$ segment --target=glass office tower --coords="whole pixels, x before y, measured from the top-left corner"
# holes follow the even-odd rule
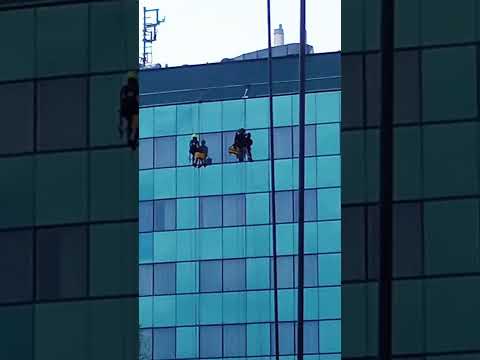
[[[0,2],[0,116],[2,125],[0,140],[0,358],[7,360],[51,360],[132,359],[137,357],[138,259],[137,243],[138,223],[138,155],[128,150],[118,138],[116,127],[119,89],[127,69],[136,70],[138,61],[138,4],[134,1],[47,1],[9,0]]]
[[[394,63],[393,142],[393,236],[384,233],[384,239],[393,238],[393,276],[392,329],[378,329],[378,311],[383,304],[378,302],[379,252],[379,200],[380,184],[383,174],[379,167],[380,151],[379,133],[381,101],[381,76],[386,74],[380,63],[380,42],[383,31],[380,20],[382,1],[342,0],[342,89],[343,93],[342,146],[342,236],[343,263],[342,354],[345,359],[377,359],[378,333],[391,330],[393,345],[393,358],[440,360],[478,359],[480,354],[477,328],[480,320],[479,185],[479,67],[478,42],[479,38],[479,1],[395,1]]]
[[[140,323],[141,359],[269,358],[274,354],[273,329],[272,231],[270,211],[269,148],[269,115],[266,59],[145,71],[141,75],[140,206]],[[340,171],[339,124],[340,120],[339,53],[308,56],[306,151],[306,271],[305,350],[307,358],[327,360],[340,359]],[[280,353],[285,360],[295,355],[297,233],[298,141],[298,59],[293,56],[274,59],[275,158],[277,198]],[[226,151],[233,142],[235,131],[242,127],[252,134],[254,162],[239,162]],[[189,156],[189,142],[193,132],[206,142],[213,163],[205,168],[193,169]]]

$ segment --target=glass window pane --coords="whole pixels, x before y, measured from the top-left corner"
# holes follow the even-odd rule
[[[0,40],[4,49],[9,49],[9,56],[2,56],[0,70],[0,80],[10,80],[30,78],[34,77],[34,73],[35,61],[31,61],[35,58],[35,8],[24,10],[13,10],[0,12]],[[15,36],[12,36],[12,29],[15,29]],[[23,26],[17,26],[20,22]]]
[[[316,134],[317,136],[317,155],[335,155],[340,154],[340,124],[323,124],[317,126]]]
[[[319,352],[319,321],[305,321],[304,324],[304,350],[306,354],[315,354]]]
[[[319,323],[319,334],[320,352],[328,353],[341,352],[341,320],[336,321],[323,321]]]
[[[246,260],[247,268],[247,289],[270,289],[270,275],[269,271],[270,263],[270,258],[251,258]]]
[[[237,259],[233,260],[223,260],[223,291],[237,291],[246,289],[246,264],[245,259]]]
[[[319,285],[321,286],[340,285],[341,281],[341,254],[324,254],[318,256],[318,277]]]
[[[256,98],[246,100],[246,127],[244,127],[248,129],[261,128],[267,128],[269,125],[269,98]]]
[[[294,269],[293,256],[282,256],[277,258],[277,264],[278,288],[292,288],[294,285]],[[273,272],[273,260],[272,259],[271,267]],[[273,282],[273,278],[274,274],[272,273],[271,277]]]
[[[317,187],[333,187],[340,186],[341,180],[341,161],[340,156],[324,156],[317,158],[317,180],[316,178]]]
[[[464,0],[454,7],[447,1],[424,0],[420,4],[422,17],[420,22],[423,45],[429,45],[440,44],[445,45],[451,43],[461,43],[475,40],[476,20],[478,12],[476,7],[475,0]],[[429,16],[433,11],[435,12],[435,16]]]
[[[270,204],[270,193],[262,193],[258,194],[246,194],[247,216],[247,224],[268,224],[270,220],[270,210],[269,212]]]
[[[198,198],[194,198],[190,199],[177,199],[177,228],[182,229],[189,229],[198,227]]]
[[[200,357],[209,358],[222,357],[222,326],[200,326]]]
[[[413,51],[404,51],[395,53],[394,74],[394,119],[395,123],[417,123],[420,119],[420,73],[419,50]]]
[[[86,146],[87,100],[87,78],[72,78],[66,79],[40,81],[38,85],[38,105],[37,146],[39,150],[49,150],[79,148]]]
[[[270,355],[271,350],[270,347],[271,334],[270,329],[270,324],[247,324],[247,356],[257,356]]]
[[[223,329],[223,357],[246,356],[246,325],[225,325]]]
[[[222,102],[206,102],[199,104],[200,110],[200,132],[212,132],[221,131],[222,127]]]
[[[233,145],[235,137],[235,131],[231,131],[227,132],[223,132],[222,137],[223,135],[223,150],[222,148],[223,156],[223,162],[231,163],[232,162],[237,162],[237,158],[234,156],[229,154],[228,152],[228,148],[232,145]]]
[[[149,263],[153,262],[153,234],[149,233],[145,233],[147,234],[140,234],[139,237],[139,259],[140,263]]]
[[[158,328],[153,330],[154,334],[154,360],[169,359],[175,359],[176,341],[176,335],[175,328]]]
[[[224,101],[222,104],[222,131],[236,130],[240,128],[245,127],[245,100],[234,100],[232,101]]]
[[[142,359],[148,360],[152,359],[153,353],[153,333],[152,329],[141,329],[139,335],[139,353],[140,359],[144,358]]]
[[[222,291],[222,261],[200,261],[200,292],[209,292]]]
[[[305,221],[315,221],[317,218],[317,191],[314,189],[308,189],[310,190],[305,190],[304,195],[304,213]],[[294,218],[297,223],[298,221],[298,189],[293,192],[293,198],[294,202],[293,204]]]
[[[144,202],[140,202],[139,205],[139,231],[142,232],[149,232],[153,231],[153,213],[154,215],[153,206],[153,202],[151,201],[148,201]]]
[[[251,147],[252,155],[253,160],[265,160],[269,158],[270,148],[269,150],[270,145],[269,140],[269,129],[261,129],[259,130],[254,130],[250,131],[253,143]]]
[[[223,196],[223,226],[239,226],[245,224],[245,195],[232,195],[228,196]]]
[[[0,106],[2,110],[3,117],[9,121],[6,124],[6,130],[0,132],[0,154],[10,154],[15,153],[28,152],[33,150],[33,101],[34,97],[33,82],[22,83],[6,84],[0,86]]]
[[[341,91],[336,91],[334,92],[322,92],[316,94],[317,120],[319,123],[336,122],[340,122],[341,106]]]
[[[200,197],[200,221],[199,223],[201,228],[212,227],[220,227],[222,224],[222,196],[212,196],[210,197]]]
[[[307,125],[305,128],[305,156],[316,156],[316,146],[317,142],[316,135],[316,131],[317,125]],[[299,154],[299,126],[294,126],[293,129],[293,156],[298,158]]]
[[[176,197],[176,176],[177,178],[176,168],[163,168],[154,170],[154,197],[157,199],[167,199]]]
[[[171,167],[175,166],[176,162],[176,137],[161,137],[155,139],[155,167],[158,168],[167,167]]]
[[[424,50],[422,56],[422,80],[423,118],[425,122],[446,120],[448,121],[469,118],[473,118],[477,116],[477,94],[476,81],[477,77],[476,70],[477,55],[475,47],[471,46],[469,47],[457,47],[428,50]],[[457,71],[450,71],[453,67]]]
[[[187,104],[183,105],[177,105],[177,134],[188,134],[189,138],[193,132],[197,129],[198,125],[198,104]]]
[[[164,264],[155,264],[154,273],[154,295],[164,295],[175,294],[176,288],[176,267],[174,263],[168,263]]]
[[[293,214],[294,210],[293,206],[293,195],[292,191],[282,191],[275,193],[276,203],[276,219],[277,223],[289,223],[293,221]]]
[[[161,106],[154,108],[154,136],[157,137],[164,136],[175,135],[176,131],[176,106]]]
[[[279,353],[281,355],[293,355],[295,352],[296,335],[294,329],[294,322],[279,322],[279,342],[280,346]],[[273,324],[271,326],[271,353],[272,355],[276,353],[275,344],[275,332]]]
[[[305,255],[304,260],[304,285],[307,287],[313,287],[318,286],[318,260],[317,255]],[[338,273],[340,273],[340,269],[334,269],[338,270]],[[298,257],[295,257],[295,260],[298,260]]]
[[[87,295],[87,228],[83,227],[67,227],[46,229],[42,229],[37,232],[37,299],[46,300],[68,298],[79,298]]]
[[[88,4],[80,4],[82,5],[48,7],[44,7],[37,9],[36,19],[37,23],[36,33],[37,45],[37,66],[38,74],[43,76],[64,74],[83,73],[88,72]],[[70,29],[67,31],[58,31],[58,29]]]
[[[279,128],[274,128],[274,150],[276,159],[285,158],[292,158],[292,127],[281,127]]]
[[[172,199],[173,200],[161,200],[155,201],[154,214],[154,231],[172,230],[176,228],[176,201]]]
[[[31,231],[11,231],[6,232],[0,232],[0,267],[3,271],[0,271],[0,283],[5,290],[0,291],[0,303],[5,302],[26,302],[32,300],[33,270],[33,235]]]
[[[177,327],[176,330],[177,341],[176,342],[176,359],[187,358],[198,358],[198,328],[194,327]],[[149,360],[148,358],[144,360]]]
[[[275,96],[273,99],[274,121],[274,127],[285,126],[291,126],[292,122],[292,109],[293,111],[292,102],[292,96]]]
[[[139,295],[142,296],[152,295],[153,293],[153,265],[142,265],[140,266],[139,267]]]
[[[223,158],[222,153],[222,133],[210,133],[206,134],[200,134],[200,141],[206,140],[206,144],[205,144],[208,148],[208,156],[212,161],[212,163],[221,163]]]
[[[153,144],[153,139],[147,139],[143,140],[139,140],[139,169],[149,169],[153,168],[153,159],[154,155]]]
[[[478,132],[478,123],[463,123],[452,125],[437,125],[425,126],[423,131],[423,162],[424,166],[423,181],[424,197],[436,197],[455,196],[477,194],[479,186],[479,176],[478,169],[479,163],[477,151],[471,151],[478,146],[477,134]]]

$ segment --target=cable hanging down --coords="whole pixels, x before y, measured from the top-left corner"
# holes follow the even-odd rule
[[[275,350],[275,359],[280,360],[279,351],[279,323],[278,300],[278,283],[277,260],[277,238],[276,215],[276,200],[275,196],[276,192],[275,181],[274,131],[273,98],[273,91],[272,86],[273,80],[272,57],[272,37],[271,14],[271,0],[267,0],[268,53],[268,78],[269,100],[269,117],[270,147],[270,152],[271,194],[272,214],[271,218],[272,222],[273,271],[274,293],[274,328]]]

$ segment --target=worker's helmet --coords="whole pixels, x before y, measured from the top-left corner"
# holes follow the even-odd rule
[[[130,79],[137,79],[137,73],[135,71],[131,71],[127,73],[127,78]]]
[[[245,133],[245,129],[244,128],[240,128],[239,131],[241,133]]]
[[[194,138],[198,138],[197,134],[192,134],[191,138],[194,139]]]

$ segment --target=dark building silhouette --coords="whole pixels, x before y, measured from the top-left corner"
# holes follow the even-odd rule
[[[137,260],[138,206],[137,153],[133,153],[119,140],[117,131],[119,92],[127,70],[136,70],[138,59],[138,3],[132,0],[118,1],[12,1],[0,2],[0,102],[2,127],[0,139],[0,359],[17,360],[69,359],[74,360],[109,359],[137,359],[138,273]]]
[[[480,353],[477,328],[480,320],[479,185],[479,164],[478,39],[479,4],[475,1],[367,1],[343,0],[342,5],[342,246],[343,253],[342,282],[342,357],[346,359],[375,359],[398,358],[415,360],[477,359]],[[382,143],[382,124],[387,132],[392,128],[393,139]],[[393,14],[386,12],[382,23],[382,6],[393,5]],[[392,214],[390,227],[388,213],[391,199]],[[391,251],[392,260],[381,264]],[[389,179],[388,162],[392,165],[392,175]],[[391,307],[391,325],[388,315]],[[385,156],[382,166],[382,151]]]

